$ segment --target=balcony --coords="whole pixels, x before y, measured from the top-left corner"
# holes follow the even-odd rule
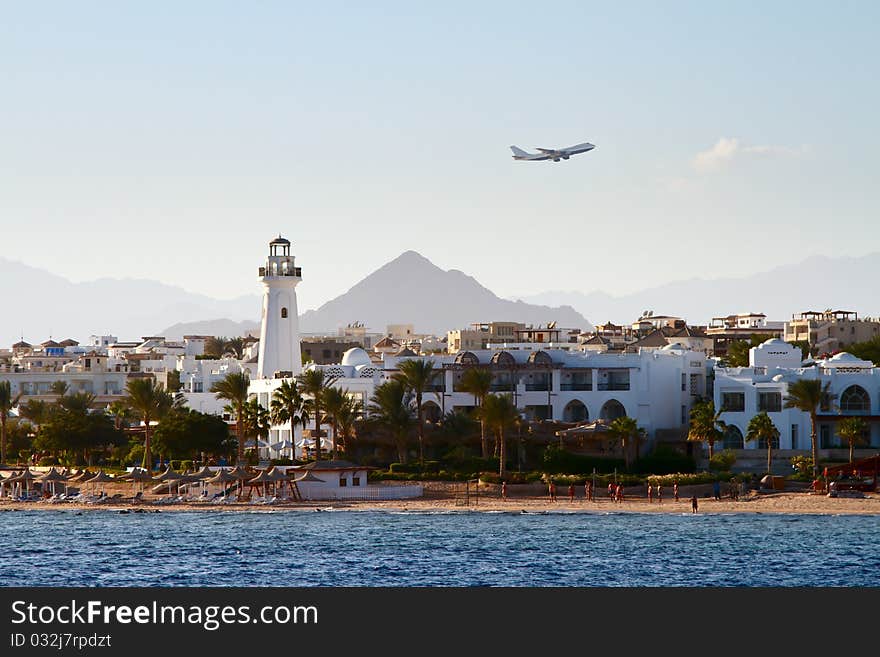
[[[629,382],[609,382],[605,383],[599,383],[596,388],[600,391],[626,391],[630,390],[630,386]]]
[[[529,383],[525,384],[525,390],[529,392],[538,391],[545,391],[545,392],[550,390],[550,385],[546,381],[541,383]]]
[[[564,383],[560,385],[560,391],[592,391],[592,384],[587,382],[579,383]]]
[[[260,267],[258,268],[260,278],[269,276],[288,277],[301,277],[301,267],[294,267],[284,271],[284,270],[268,273],[266,267]]]
[[[492,383],[490,386],[490,392],[514,392],[514,387],[513,383],[509,382],[505,382],[503,383]]]

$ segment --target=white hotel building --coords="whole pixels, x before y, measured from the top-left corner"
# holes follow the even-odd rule
[[[731,368],[715,367],[714,400],[717,409],[723,411],[722,418],[729,428],[723,447],[734,449],[766,449],[766,445],[743,441],[749,422],[754,415],[766,411],[780,432],[779,448],[783,450],[809,450],[811,446],[809,414],[795,409],[783,408],[788,385],[800,379],[816,379],[829,384],[834,399],[819,411],[817,430],[820,450],[844,447],[836,433],[837,421],[849,416],[862,416],[868,421],[870,428],[870,447],[874,452],[880,445],[880,425],[874,421],[880,419],[880,368],[875,368],[872,362],[861,360],[851,354],[843,352],[825,360],[802,362],[801,350],[775,337],[750,350],[749,367]]]

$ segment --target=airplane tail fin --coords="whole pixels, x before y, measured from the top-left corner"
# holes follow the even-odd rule
[[[530,154],[526,152],[514,145],[511,145],[510,148],[514,155],[515,156],[524,157],[528,157]]]

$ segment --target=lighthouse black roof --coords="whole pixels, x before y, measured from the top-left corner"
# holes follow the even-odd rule
[[[273,245],[291,245],[290,241],[284,238],[279,234],[277,238],[274,239],[268,244]]]

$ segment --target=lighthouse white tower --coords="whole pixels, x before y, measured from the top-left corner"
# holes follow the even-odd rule
[[[301,268],[294,266],[294,258],[290,253],[290,242],[279,235],[269,243],[269,254],[265,266],[259,268],[259,275],[264,288],[257,374],[257,379],[269,379],[295,376],[302,372],[301,353],[296,292],[295,287],[301,280]]]

